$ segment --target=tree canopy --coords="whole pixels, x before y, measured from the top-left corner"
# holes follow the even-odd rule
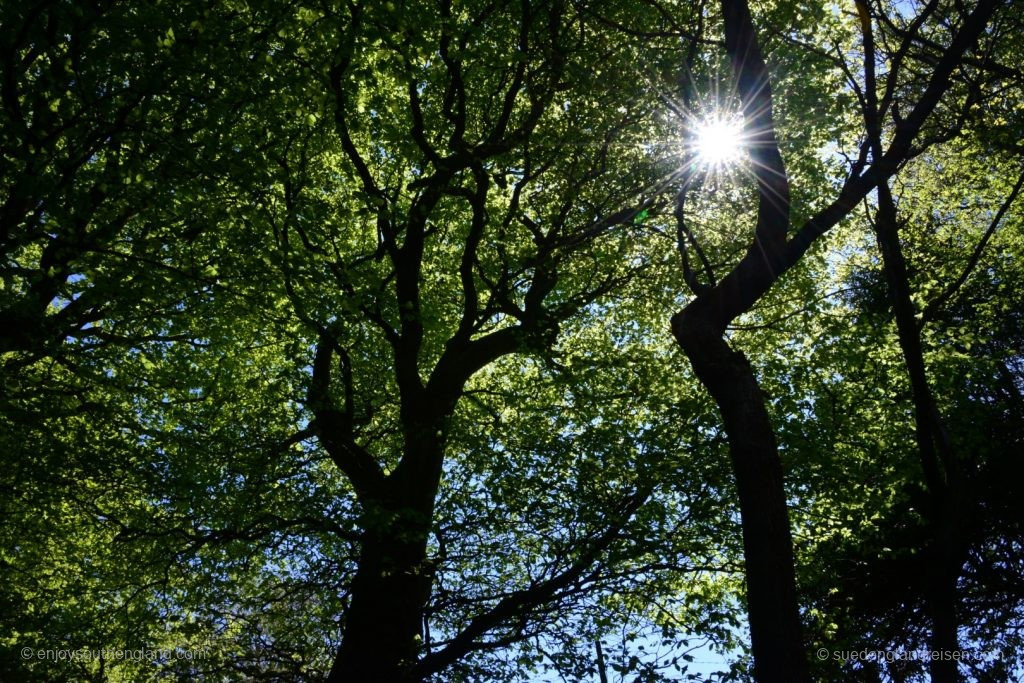
[[[39,1],[0,4],[0,177],[0,458],[0,679],[9,680],[612,681],[1006,680],[1024,670],[1024,514],[1019,458],[1024,449],[1024,148],[1024,24],[1004,0],[671,1],[653,0],[386,3],[244,0],[205,3]]]

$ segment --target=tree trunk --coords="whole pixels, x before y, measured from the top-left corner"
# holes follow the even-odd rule
[[[400,516],[396,521],[379,529],[366,532],[360,556],[359,567],[352,586],[352,601],[347,613],[341,647],[328,677],[330,683],[370,681],[395,682],[410,680],[405,673],[415,664],[420,644],[423,608],[429,598],[432,576],[426,564],[426,537],[418,527]],[[387,515],[391,512],[380,509],[378,514]]]
[[[959,512],[961,507],[955,484],[959,469],[929,384],[905,258],[899,241],[897,209],[890,188],[884,183],[878,186],[879,207],[874,225],[895,320],[899,342],[911,385],[915,422],[915,435],[931,507],[928,513],[932,537],[929,543],[930,562],[925,596],[932,625],[931,650],[941,655],[930,660],[930,672],[933,683],[954,683],[959,680],[958,661],[948,657],[959,648],[956,612],[956,585],[962,564],[959,539]]]
[[[423,615],[432,590],[433,570],[427,557],[427,543],[432,523],[434,503],[439,484],[443,451],[443,416],[428,420],[414,420],[404,435],[408,450],[401,463],[385,482],[384,500],[361,500],[363,537],[357,572],[351,588],[351,602],[346,614],[341,646],[329,674],[328,683],[376,681],[383,683],[410,683],[418,678],[410,673],[417,661],[422,643]]]
[[[949,537],[949,529],[939,523],[932,526],[937,537],[933,539],[932,550],[934,561],[931,573],[929,590],[927,597],[932,625],[930,645],[933,652],[938,655],[930,660],[930,675],[933,683],[955,683],[960,681],[958,661],[951,656],[959,650],[956,611],[956,583],[959,572],[958,563],[953,563],[954,547],[954,540]]]
[[[673,318],[673,333],[691,362],[697,376],[719,406],[728,440],[741,511],[747,587],[747,606],[754,661],[754,677],[760,683],[791,683],[811,680],[804,649],[796,592],[792,543],[781,466],[774,435],[762,393],[749,363],[743,354],[730,348],[715,325],[693,315],[690,306]]]

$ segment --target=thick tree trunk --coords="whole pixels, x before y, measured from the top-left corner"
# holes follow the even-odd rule
[[[411,673],[417,661],[422,644],[423,615],[432,590],[433,569],[427,557],[427,542],[431,528],[435,499],[439,485],[443,452],[443,415],[426,419],[408,418],[405,439],[408,450],[398,467],[386,480],[384,499],[361,500],[363,539],[357,572],[351,588],[351,602],[346,614],[341,646],[328,677],[328,683],[360,683],[367,681],[386,683],[410,683],[419,679]]]
[[[796,592],[792,543],[781,466],[774,435],[762,393],[749,363],[743,354],[730,348],[717,327],[693,315],[689,307],[673,318],[673,331],[678,342],[690,360],[698,377],[719,405],[728,439],[741,510],[747,586],[747,606],[753,653],[755,679],[760,683],[793,683],[810,680],[801,629]]]
[[[396,519],[389,524],[367,523],[374,529],[366,531],[357,573],[352,586],[352,600],[347,614],[341,647],[333,665],[328,679],[331,683],[371,681],[395,682],[411,680],[407,673],[415,664],[420,644],[423,609],[430,595],[432,576],[426,561],[426,537],[421,524],[400,513],[379,508],[372,514],[384,516],[397,515]]]

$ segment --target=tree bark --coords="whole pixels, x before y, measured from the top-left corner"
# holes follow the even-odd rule
[[[721,0],[725,41],[745,119],[745,130],[759,197],[755,237],[741,261],[717,284],[703,291],[672,319],[673,335],[689,359],[696,374],[718,405],[728,441],[741,512],[747,591],[747,606],[756,680],[760,683],[811,681],[805,654],[796,592],[794,560],[781,463],[765,401],[750,364],[743,354],[730,348],[723,336],[729,323],[753,305],[787,268],[787,233],[790,227],[790,184],[775,132],[770,78],[746,0]]]

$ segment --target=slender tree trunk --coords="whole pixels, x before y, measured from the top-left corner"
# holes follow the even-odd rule
[[[599,683],[609,683],[606,662],[603,653],[600,638],[595,640],[596,656],[597,660],[596,662],[599,678]]]
[[[716,285],[709,271],[709,289],[693,291],[699,295],[672,319],[673,335],[690,360],[696,374],[719,407],[728,441],[741,512],[746,576],[747,607],[754,661],[754,677],[760,683],[799,683],[811,681],[805,654],[796,591],[793,549],[780,459],[765,401],[750,364],[742,353],[732,350],[723,337],[729,322],[752,306],[788,267],[786,253],[790,203],[789,179],[776,137],[769,72],[761,50],[747,0],[721,0],[725,42],[744,115],[750,155],[758,189],[758,209],[755,239],[740,262]]]
[[[960,564],[957,557],[955,531],[943,511],[939,511],[940,518],[932,523],[933,533],[931,552],[933,562],[927,598],[932,625],[931,650],[939,655],[930,661],[930,672],[932,683],[955,683],[960,680],[958,661],[951,658],[951,654],[959,650],[957,629],[958,623],[956,612],[957,597],[956,588]]]
[[[754,676],[759,683],[793,683],[811,680],[805,655],[795,586],[793,549],[784,489],[782,468],[773,431],[762,393],[750,364],[742,353],[731,349],[716,326],[693,316],[690,306],[672,320],[675,337],[691,362],[697,375],[719,406],[728,439],[741,510],[747,586],[747,605],[754,661]]]
[[[756,681],[811,681],[805,656],[796,594],[792,544],[780,461],[765,403],[752,370],[744,356],[730,348],[722,336],[730,322],[752,307],[803,254],[811,244],[848,214],[876,185],[885,183],[911,151],[913,140],[947,89],[964,52],[974,44],[998,5],[998,0],[982,0],[966,18],[936,66],[920,98],[900,124],[887,150],[883,150],[876,135],[876,154],[868,171],[857,170],[846,182],[834,202],[806,222],[792,238],[787,237],[791,228],[788,177],[775,135],[770,78],[760,47],[747,0],[721,0],[725,41],[746,121],[748,148],[758,187],[758,214],[755,237],[741,261],[716,284],[712,278],[699,289],[691,272],[687,280],[697,297],[672,318],[672,327],[675,337],[719,407],[728,439],[742,515],[749,615]],[[936,577],[950,577],[953,534],[936,534],[941,567]],[[954,612],[947,611],[934,622],[947,641],[956,637]],[[865,71],[873,82],[867,92],[874,94],[874,66],[869,59]],[[940,662],[933,673],[948,674],[949,667]],[[877,131],[877,121],[867,120],[869,136]],[[934,412],[921,413],[926,420],[938,415]]]
[[[915,422],[915,435],[931,507],[928,513],[931,531],[926,597],[932,628],[931,649],[943,655],[930,661],[931,679],[936,683],[954,683],[959,680],[958,661],[947,657],[959,648],[956,611],[956,585],[962,565],[959,537],[961,505],[955,487],[959,469],[928,381],[906,263],[899,240],[896,204],[888,185],[883,183],[878,188],[879,207],[876,218],[875,227],[896,324],[899,342],[911,385]]]

